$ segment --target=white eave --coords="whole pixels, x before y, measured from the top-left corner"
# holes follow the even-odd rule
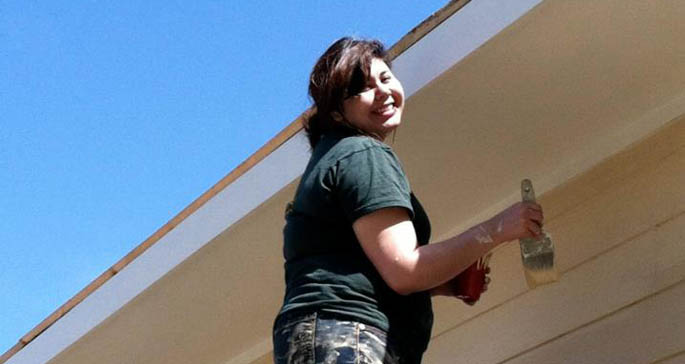
[[[401,46],[392,67],[409,95],[403,124],[394,143],[415,191],[431,216],[435,240],[454,234],[517,199],[517,187],[521,178],[533,178],[539,196],[555,189],[685,113],[685,8],[677,1],[652,2],[611,0],[587,2],[525,0],[510,1],[483,0],[451,2],[442,11],[440,24],[425,25],[425,34],[406,36],[420,39],[408,48]],[[109,363],[132,362],[159,363],[260,363],[270,353],[270,328],[283,294],[281,239],[284,205],[289,201],[310,153],[303,133],[294,123],[273,142],[270,150],[220,184],[154,239],[147,249],[110,278],[9,358],[5,363]]]

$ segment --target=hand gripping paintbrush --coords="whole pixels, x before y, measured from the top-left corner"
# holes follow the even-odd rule
[[[522,260],[526,280],[529,288],[534,288],[540,285],[557,281],[558,277],[554,262],[554,246],[549,234],[543,230],[539,237],[523,238],[519,240]],[[535,202],[536,200],[533,188],[532,183],[529,179],[524,179],[521,183],[521,193],[523,202]]]

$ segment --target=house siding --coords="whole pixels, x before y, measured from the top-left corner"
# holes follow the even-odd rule
[[[551,232],[557,248],[557,265],[562,277],[559,282],[533,290],[510,289],[507,297],[499,297],[498,302],[486,302],[488,309],[441,332],[437,332],[426,356],[425,363],[595,363],[677,361],[685,348],[685,243],[685,117],[680,117],[650,137],[634,145],[541,197],[541,202],[547,211],[546,229]],[[493,290],[500,284],[520,288],[524,276],[510,273],[520,267],[518,244],[512,243],[497,252],[492,262]]]

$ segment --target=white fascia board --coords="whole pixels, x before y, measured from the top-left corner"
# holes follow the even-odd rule
[[[6,364],[25,363],[46,363],[90,331],[222,232],[301,175],[309,157],[309,145],[303,134],[299,133],[287,141],[276,150],[211,199],[113,277],[11,358]]]
[[[309,146],[304,132],[300,131],[290,139],[211,199],[108,281],[8,360],[7,364],[45,363],[81,338],[210,241],[301,175],[309,158]],[[526,13],[543,0],[520,0],[514,1],[481,0],[470,2],[393,60],[393,71],[402,82],[407,98],[416,92]]]
[[[470,2],[409,48],[393,61],[393,72],[402,82],[407,98],[478,48],[541,2],[543,0],[519,0],[513,1],[491,0],[479,0]]]

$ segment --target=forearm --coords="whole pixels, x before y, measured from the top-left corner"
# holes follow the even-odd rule
[[[503,242],[491,232],[492,229],[486,221],[469,229],[463,233],[443,241],[418,247],[404,258],[403,266],[404,270],[401,275],[401,281],[396,284],[395,290],[402,294],[406,294],[433,289],[432,295],[442,295],[447,293],[440,289],[441,285],[453,278],[499,244]]]
[[[406,294],[433,289],[453,278],[497,245],[507,241],[528,237],[538,236],[541,232],[541,227],[543,218],[540,206],[532,203],[516,203],[490,219],[469,229],[463,233],[444,241],[419,247],[417,243],[414,227],[405,210],[401,208],[393,208],[383,209],[360,218],[352,225],[362,247],[385,281],[392,289],[401,294]]]

